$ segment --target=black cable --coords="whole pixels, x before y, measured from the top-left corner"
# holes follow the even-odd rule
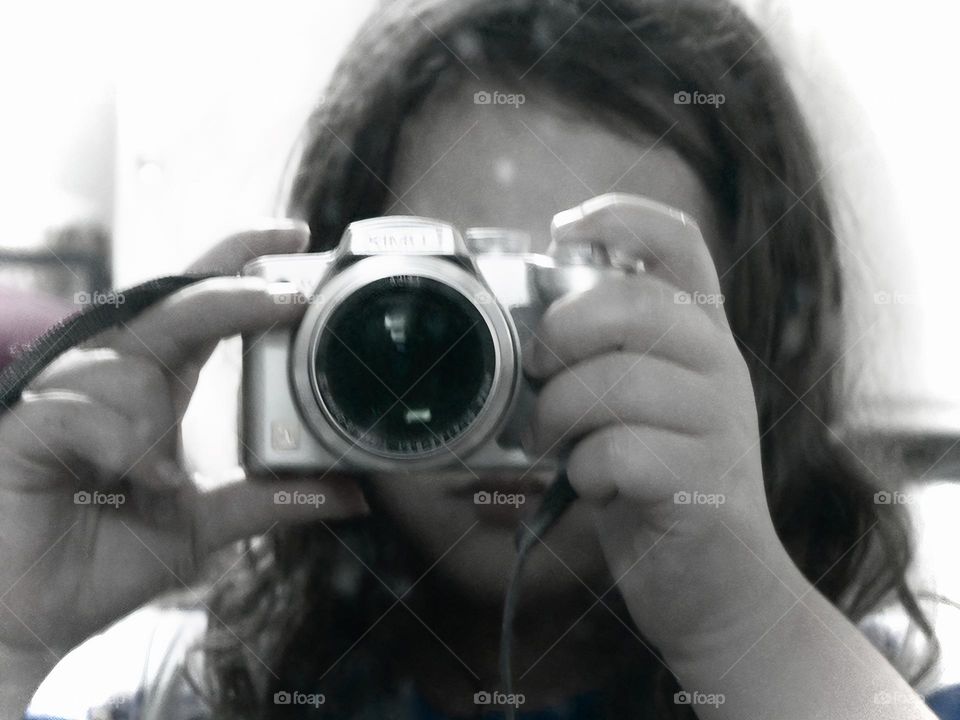
[[[578,496],[570,483],[565,471],[561,471],[547,490],[531,521],[523,524],[518,528],[515,541],[517,551],[511,576],[505,597],[501,629],[499,666],[503,693],[507,696],[513,695],[512,661],[513,628],[519,597],[520,581],[524,565],[530,551],[536,543],[560,518]],[[505,709],[506,720],[516,720],[516,705],[506,704]]]

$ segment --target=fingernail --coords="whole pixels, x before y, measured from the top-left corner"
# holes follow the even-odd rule
[[[583,204],[571,208],[557,213],[552,218],[550,229],[553,240],[561,239],[566,231],[567,231],[574,225],[582,220],[584,216],[583,208]]]

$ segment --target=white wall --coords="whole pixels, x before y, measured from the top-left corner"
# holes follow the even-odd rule
[[[842,237],[853,290],[851,298],[852,338],[864,337],[849,355],[850,376],[859,397],[891,396],[923,405],[924,413],[914,421],[960,425],[955,408],[960,401],[960,325],[957,316],[960,258],[960,229],[953,217],[958,201],[957,169],[960,165],[960,138],[956,130],[960,104],[954,76],[960,59],[955,32],[960,23],[960,4],[938,0],[915,0],[907,4],[885,0],[797,0],[787,3],[768,0],[745,0],[768,35],[787,56],[796,85],[807,102],[811,121],[827,149],[829,172],[826,178],[857,212],[857,220]],[[884,412],[892,409],[883,399]]]
[[[80,217],[111,224],[114,206],[115,94],[113,56],[108,38],[113,31],[112,12],[106,3],[38,2],[4,5],[0,26],[0,204],[0,246],[23,247],[37,245],[48,227]]]
[[[124,11],[124,42],[118,80],[118,211],[116,215],[116,276],[121,285],[177,270],[229,231],[250,226],[258,217],[271,216],[278,210],[280,181],[303,122],[316,102],[335,62],[374,2],[370,0],[283,0],[269,3],[203,2],[142,3]]]
[[[357,24],[376,4],[375,0],[280,0],[276,2],[146,2],[41,0],[12,6],[0,32],[0,87],[8,108],[0,119],[0,195],[4,200],[0,244],[35,244],[45,226],[77,214],[115,221],[117,283],[127,284],[161,273],[175,272],[223,234],[278,211],[280,179],[300,127]],[[855,336],[871,328],[849,355],[860,397],[882,395],[960,405],[960,373],[955,372],[958,338],[954,320],[956,267],[960,267],[960,245],[952,218],[960,144],[954,126],[960,104],[950,76],[960,60],[953,33],[960,19],[960,6],[940,0],[915,0],[909,4],[863,0],[743,0],[786,56],[833,164],[825,182],[839,189],[859,211],[859,225],[843,237],[855,291],[851,305]],[[891,301],[887,306],[874,302],[878,291]]]

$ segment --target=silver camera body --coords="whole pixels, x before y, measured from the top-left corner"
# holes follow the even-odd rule
[[[240,439],[243,465],[254,474],[341,471],[399,474],[426,470],[475,473],[557,468],[556,452],[541,457],[525,448],[524,433],[536,392],[522,372],[520,350],[535,331],[545,309],[552,301],[638,269],[634,261],[614,263],[606,247],[598,243],[565,244],[555,239],[546,255],[526,252],[526,234],[495,228],[473,228],[463,237],[452,225],[424,217],[390,216],[351,223],[336,249],[319,253],[260,257],[246,266],[243,274],[295,285],[309,302],[298,328],[277,328],[244,338]]]

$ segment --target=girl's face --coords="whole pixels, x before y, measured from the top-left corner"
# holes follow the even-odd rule
[[[713,202],[695,173],[669,146],[669,132],[661,138],[611,130],[608,125],[534,87],[468,82],[433,96],[405,123],[389,188],[387,214],[413,214],[445,220],[463,230],[474,225],[520,228],[532,237],[532,252],[544,252],[550,240],[549,227],[552,215],[600,194],[615,191],[644,195],[680,209],[698,219],[714,257],[719,257],[718,226]],[[460,467],[457,476],[429,475],[407,478],[380,476],[371,481],[380,504],[430,564],[437,560],[436,572],[463,594],[485,603],[501,603],[511,568],[514,532],[520,521],[535,508],[549,477],[464,476]],[[532,553],[526,570],[525,599],[557,595],[586,583],[606,590],[607,570],[593,529],[591,509],[577,502],[545,539],[547,548]],[[517,509],[474,504],[474,493],[483,490],[525,494],[526,502]],[[489,103],[476,102],[484,91],[492,97],[495,90],[500,94]],[[495,102],[513,99],[512,105]]]

